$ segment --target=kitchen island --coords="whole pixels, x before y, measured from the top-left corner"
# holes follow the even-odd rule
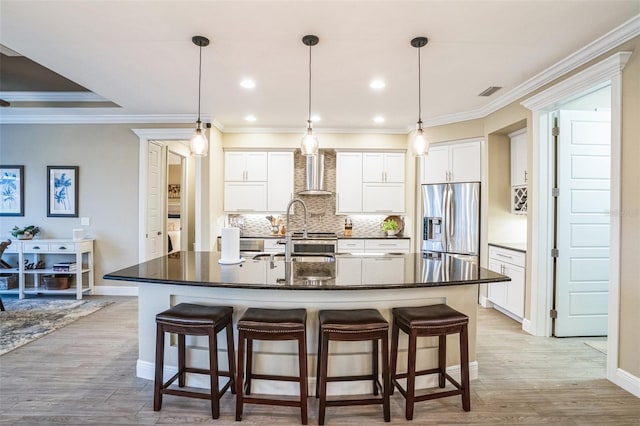
[[[154,376],[155,334],[155,314],[183,302],[234,306],[234,322],[249,307],[280,308],[307,308],[307,317],[310,391],[315,389],[315,358],[317,339],[317,311],[321,309],[344,309],[377,308],[389,321],[392,308],[398,306],[415,306],[444,303],[469,316],[469,355],[471,379],[477,377],[478,369],[476,358],[477,284],[509,280],[509,278],[462,260],[449,258],[446,262],[423,258],[421,253],[390,255],[336,255],[334,262],[332,257],[302,258],[287,265],[281,257],[265,255],[247,259],[240,264],[222,265],[218,263],[220,254],[216,252],[178,252],[108,274],[103,278],[137,283],[139,288],[139,357],[137,363],[137,376],[152,380]],[[272,373],[294,375],[297,368],[297,350],[295,342],[255,341],[254,368],[259,372],[267,366]],[[337,342],[330,347],[332,374],[365,374],[370,368],[369,343]],[[188,360],[199,367],[206,367],[208,362],[206,337],[189,336],[187,340]],[[292,383],[255,381],[255,393],[296,394],[296,386]],[[419,342],[418,365],[435,364],[437,359],[437,340],[425,338]],[[368,393],[371,386],[368,382],[330,383],[328,393],[333,394]],[[177,372],[177,341],[174,336],[166,341],[165,376],[169,377]],[[453,377],[459,376],[458,342],[456,336],[447,339],[447,366]],[[209,387],[205,376],[188,376],[188,386]],[[399,371],[406,367],[406,353],[399,356]],[[430,377],[421,377],[418,386],[431,385]],[[405,335],[400,341],[400,351],[405,353],[407,344]],[[223,336],[219,343],[220,351],[227,351]],[[227,358],[221,354],[221,362]]]

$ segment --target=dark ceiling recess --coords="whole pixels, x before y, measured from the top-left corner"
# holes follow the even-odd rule
[[[486,97],[490,96],[503,87],[499,86],[490,86],[478,95],[478,96],[482,96]]]
[[[49,92],[90,92],[86,88],[23,56],[8,56],[0,53],[0,91]]]

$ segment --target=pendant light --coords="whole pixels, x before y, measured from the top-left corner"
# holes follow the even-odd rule
[[[206,130],[203,128],[200,116],[201,98],[201,88],[202,52],[202,47],[205,47],[209,45],[209,39],[202,36],[192,36],[192,42],[199,47],[199,71],[198,80],[199,78],[198,87],[198,116],[196,129],[191,137],[189,144],[191,155],[201,157],[208,155],[209,144],[206,135]]]
[[[302,38],[302,42],[307,46],[309,46],[309,75],[308,98],[308,115],[306,135],[301,139],[301,153],[306,156],[317,155],[319,144],[318,139],[314,136],[312,132],[311,109],[311,47],[316,45],[319,41],[318,37],[314,35],[307,35]]]
[[[411,40],[411,46],[418,48],[418,118],[416,130],[413,141],[413,151],[415,156],[423,156],[427,154],[429,149],[429,143],[427,140],[422,127],[423,123],[421,119],[421,58],[420,54],[421,48],[425,46],[428,42],[427,37],[416,37]]]

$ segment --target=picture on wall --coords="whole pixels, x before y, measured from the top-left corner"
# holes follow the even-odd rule
[[[180,197],[180,184],[168,184],[168,198],[173,199],[179,199]]]
[[[0,165],[0,216],[24,216],[24,166]]]
[[[47,166],[47,175],[48,179],[47,186],[47,217],[78,217],[78,184],[79,166]]]

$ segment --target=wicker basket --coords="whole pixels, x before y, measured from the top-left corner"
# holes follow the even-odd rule
[[[73,275],[65,274],[57,274],[51,275],[43,276],[42,280],[43,280],[44,285],[47,290],[59,290],[68,289],[73,279]]]

